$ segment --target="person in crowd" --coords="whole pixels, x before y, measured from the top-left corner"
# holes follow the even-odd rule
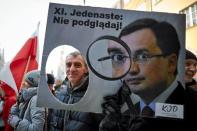
[[[49,88],[54,95],[55,91],[53,87],[54,87],[55,79],[53,75],[54,74],[47,73],[47,83]]]
[[[197,83],[193,78],[196,72],[197,60],[197,56],[196,58],[195,54],[188,50],[186,50],[185,68],[185,78],[184,76],[185,82],[185,98],[187,101],[185,103],[185,107],[188,107],[185,110],[186,113],[187,111],[187,116],[186,115],[187,123],[188,127],[192,127],[195,130],[197,130],[196,126],[195,128],[195,123],[197,116],[197,111],[196,113],[197,107]],[[190,117],[187,117],[188,115]]]
[[[12,106],[8,120],[8,123],[17,131],[43,131],[45,120],[45,112],[44,108],[40,107],[37,107],[37,91],[38,85],[40,78],[40,73],[38,70],[34,70],[29,72],[25,75],[25,80],[24,80],[22,88],[19,93],[19,95],[17,99],[17,103],[16,104]]]
[[[0,84],[0,130],[3,131],[4,131],[4,122],[2,116],[3,111],[4,99],[5,94],[1,87],[1,81]]]
[[[195,79],[193,78],[196,73],[197,69],[197,58],[195,54],[188,50],[186,50],[186,54],[185,67],[185,79],[186,87],[190,86],[191,87],[196,89],[197,91],[197,83]]]
[[[62,85],[66,85],[62,83],[64,82],[59,78],[58,78],[55,80],[55,84],[54,89],[56,93],[60,91],[62,89]]]
[[[100,125],[100,130],[103,131],[149,131],[178,129],[179,130],[184,129],[185,122],[183,118],[184,116],[187,121],[189,118],[188,114],[184,112],[185,97],[185,92],[184,88],[177,78],[178,73],[178,61],[180,49],[180,42],[175,28],[169,22],[162,22],[149,18],[145,18],[134,21],[122,29],[118,37],[127,44],[131,51],[131,58],[125,55],[123,51],[115,45],[109,43],[108,52],[112,59],[113,63],[112,67],[113,69],[113,75],[117,75],[117,73],[121,73],[124,69],[120,70],[116,70],[119,66],[123,67],[131,61],[131,68],[127,75],[122,79],[123,85],[120,89],[117,94],[104,97],[104,102],[102,105],[103,111],[106,115]],[[134,105],[128,96],[132,93],[137,94],[140,98],[140,101]],[[172,114],[165,112],[170,106],[175,106],[179,113],[177,114],[173,112]],[[129,109],[122,113],[121,108],[125,101]],[[116,54],[118,59],[113,60]],[[163,106],[157,106],[160,102]],[[165,107],[167,108],[160,108]]]
[[[84,95],[88,87],[89,80],[88,77],[88,68],[84,57],[78,52],[71,52],[66,58],[65,64],[66,66],[66,73],[68,80],[64,86],[66,86],[66,91],[60,90],[60,94],[59,92],[56,97],[61,101],[65,103],[66,104],[73,104],[78,102]],[[102,116],[97,114],[86,112],[82,112],[66,110],[58,110],[54,109],[48,114],[52,116],[49,117],[49,130],[52,131],[96,131],[99,129],[99,125],[100,121],[102,118]]]
[[[49,88],[49,89],[54,96],[55,94],[55,92],[53,88],[55,82],[55,78],[54,78],[53,74],[47,73],[47,84]],[[45,109],[45,118],[44,131],[48,131],[49,125],[48,123],[49,119],[48,121],[49,117],[49,114],[52,109],[46,108]]]
[[[14,128],[8,124],[7,120],[8,122],[8,119],[9,113],[12,106],[13,105],[16,103],[16,94],[14,90],[9,86],[5,83],[3,82],[2,81],[0,85],[3,93],[3,98],[2,96],[3,102],[3,106],[1,114],[0,114],[3,120],[4,126],[4,131],[14,131]]]

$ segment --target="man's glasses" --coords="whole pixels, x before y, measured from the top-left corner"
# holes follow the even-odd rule
[[[111,52],[111,55],[104,57],[98,59],[98,61],[103,61],[111,59],[112,61],[113,66],[118,67],[119,67],[123,66],[126,62],[127,60],[131,60],[133,61],[130,63],[135,62],[139,64],[143,64],[147,62],[152,58],[157,57],[164,57],[168,55],[162,54],[151,55],[149,54],[143,54],[145,53],[134,55],[134,56],[130,58],[130,57],[125,55],[121,53],[114,53],[112,54]]]
[[[124,67],[120,68],[114,68],[114,64],[118,64],[120,65],[124,63],[127,59],[126,60],[127,57],[130,58],[131,52],[129,46],[123,41],[117,37],[111,36],[106,36],[108,35],[99,37],[90,44],[88,48],[86,56],[87,58],[87,63],[90,69],[96,76],[106,80],[119,80],[125,76],[129,72],[131,65],[130,61],[127,61],[130,63],[125,64]],[[115,70],[118,69],[119,73],[118,74],[114,74]],[[110,54],[112,53],[114,53],[114,54]],[[124,51],[124,56],[123,54]]]

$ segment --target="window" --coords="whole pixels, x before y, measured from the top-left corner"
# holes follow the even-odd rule
[[[137,10],[144,11],[148,10],[146,8],[146,3],[143,3],[141,4],[137,7]]]
[[[152,1],[154,5],[158,4],[161,0],[154,0]]]
[[[197,2],[195,3],[181,11],[179,12],[182,14],[186,14],[186,26],[187,28],[191,27],[195,25],[197,25]]]
[[[131,1],[129,0],[123,0],[124,4],[125,5],[129,3]]]

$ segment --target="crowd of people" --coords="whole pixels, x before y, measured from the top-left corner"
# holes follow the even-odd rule
[[[155,131],[170,130],[174,129],[178,130],[182,130],[189,126],[190,129],[197,130],[194,123],[197,121],[197,83],[194,77],[197,70],[197,58],[195,54],[186,49],[184,82],[179,81],[177,77],[180,71],[178,69],[178,62],[181,45],[175,28],[167,22],[160,22],[153,19],[140,19],[131,23],[122,29],[118,37],[127,44],[132,53],[132,58],[123,56],[126,54],[116,47],[109,44],[108,54],[112,60],[113,75],[119,75],[117,74],[125,71],[123,70],[116,70],[117,66],[123,67],[131,60],[131,67],[127,75],[122,78],[122,85],[116,94],[106,96],[102,99],[104,100],[101,106],[103,110],[103,114],[95,113],[55,109],[37,106],[37,91],[40,79],[40,73],[37,69],[26,73],[22,86],[17,97],[11,98],[9,94],[14,92],[7,92],[5,88],[0,88],[0,130],[11,131],[13,130],[18,131]],[[65,80],[54,86],[55,80],[54,76],[51,74],[46,74],[48,87],[54,96],[62,102],[66,104],[73,104],[78,102],[84,95],[88,89],[89,79],[89,70],[84,56],[78,52],[72,52],[65,58],[66,74]],[[157,116],[156,105],[155,103],[161,103],[177,105],[183,105],[184,109],[179,117],[184,118],[182,119],[178,118],[177,116],[173,118],[165,116]],[[140,97],[139,103],[133,104],[130,95],[133,93]],[[120,109],[126,104],[127,108],[124,112]]]

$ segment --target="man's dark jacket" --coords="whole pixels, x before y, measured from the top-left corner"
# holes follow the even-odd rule
[[[65,110],[57,110],[53,109],[55,110],[49,111],[52,112],[48,115],[50,115],[49,120],[50,118],[49,125],[49,130],[52,131],[97,131],[99,128],[99,124],[102,119],[102,117],[101,115],[87,112],[81,112]],[[80,87],[72,91],[72,88],[69,88],[69,82],[66,89],[66,91],[62,91],[63,93],[60,92],[57,96],[58,99],[63,102],[67,104],[71,104],[76,103],[83,97],[87,89],[88,85],[88,78],[85,79],[83,83],[79,86]]]

